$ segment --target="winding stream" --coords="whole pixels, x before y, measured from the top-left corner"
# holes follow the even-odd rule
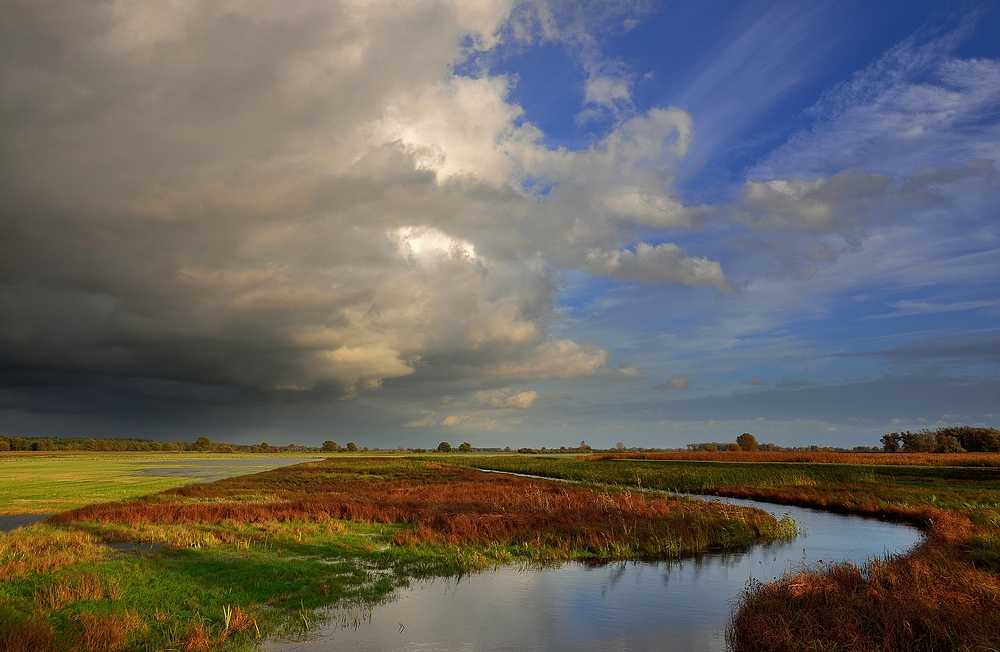
[[[393,601],[369,609],[333,611],[327,621],[313,627],[307,640],[275,640],[264,645],[267,650],[291,652],[326,652],[335,650],[424,652],[433,650],[470,652],[531,651],[725,651],[725,628],[735,599],[751,577],[766,582],[787,571],[841,561],[864,562],[869,556],[902,553],[921,541],[922,533],[912,526],[807,509],[742,500],[701,497],[760,508],[780,517],[787,513],[806,531],[792,541],[758,545],[743,553],[710,554],[697,558],[655,563],[631,562],[592,566],[574,562],[554,569],[522,571],[511,567],[465,577],[415,582],[395,595]]]

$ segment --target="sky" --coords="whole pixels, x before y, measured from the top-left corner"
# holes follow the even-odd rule
[[[1000,8],[995,2],[886,1],[516,2],[510,0],[340,1],[169,0],[74,3],[21,0],[0,5],[0,433],[10,436],[93,436],[313,445],[329,440],[372,447],[431,447],[442,441],[480,446],[682,447],[691,442],[732,441],[743,431],[782,446],[876,446],[882,433],[952,425],[1000,426]]]

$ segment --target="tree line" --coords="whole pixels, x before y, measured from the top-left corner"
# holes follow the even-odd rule
[[[880,438],[883,452],[942,453],[985,452],[1000,452],[1000,431],[994,428],[963,426],[939,428],[933,431],[924,428],[918,432],[905,431],[885,434]]]

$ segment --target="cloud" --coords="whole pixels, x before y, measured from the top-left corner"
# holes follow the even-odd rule
[[[1000,300],[981,300],[944,303],[919,301],[900,300],[887,305],[896,310],[890,313],[869,316],[865,319],[882,319],[917,315],[967,311],[1000,306]]]
[[[930,338],[882,350],[840,355],[856,357],[880,357],[904,368],[922,365],[933,364],[992,365],[1000,363],[1000,335],[990,332],[971,334],[966,333],[940,338]]]
[[[750,172],[752,178],[785,178],[810,172],[821,174],[862,167],[908,176],[920,167],[959,168],[972,159],[996,159],[1000,127],[992,117],[1000,97],[1000,61],[993,59],[960,59],[950,54],[967,36],[975,17],[970,13],[967,22],[951,32],[921,43],[919,35],[905,40],[856,75],[825,93],[809,112],[815,121],[812,126],[797,133]]]
[[[653,387],[657,389],[674,390],[682,390],[687,389],[690,385],[689,379],[683,375],[682,375],[668,379],[665,383],[659,384]]]
[[[527,409],[533,406],[539,398],[538,392],[533,390],[518,392],[508,389],[501,389],[499,390],[486,390],[477,392],[477,398],[481,404],[493,408],[508,408]]]
[[[765,386],[768,384],[761,378],[756,376],[742,381],[742,384],[757,386]]]
[[[747,181],[742,190],[737,219],[760,231],[771,231],[792,229],[816,232],[834,231],[849,226],[857,229],[859,216],[865,207],[865,201],[882,195],[889,181],[885,175],[846,171],[837,174],[829,179],[801,180],[774,180],[767,182]]]
[[[786,376],[781,378],[776,385],[777,387],[782,388],[796,388],[805,387],[809,385],[807,381],[795,379]]]
[[[512,2],[429,2],[388,9],[384,3],[302,2],[290,10],[265,3],[193,2],[172,5],[129,4],[64,10],[33,3],[4,7],[4,25],[21,25],[27,31],[0,35],[0,94],[5,118],[0,133],[0,311],[12,317],[0,327],[0,364],[7,368],[154,378],[353,397],[388,381],[487,377],[507,380],[580,378],[600,374],[611,360],[606,349],[557,336],[554,298],[561,269],[577,269],[616,280],[734,289],[719,263],[670,243],[637,242],[633,233],[692,227],[708,209],[687,206],[677,197],[672,170],[695,138],[689,114],[663,106],[620,119],[601,141],[579,152],[545,146],[542,133],[509,98],[510,80],[504,76],[456,74],[457,65],[511,37]],[[537,14],[552,38],[584,39],[590,17],[544,6]],[[590,87],[595,103],[624,100],[624,78],[602,63]]]

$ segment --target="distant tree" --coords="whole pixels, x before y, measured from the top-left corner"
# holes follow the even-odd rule
[[[586,441],[582,441],[580,442],[579,451],[582,453],[587,453],[592,452],[592,447],[585,442]]]
[[[341,450],[341,447],[335,442],[328,440],[323,443],[320,451],[327,452],[337,452]]]
[[[347,446],[346,447],[346,451],[351,452],[356,452],[359,450],[357,445],[353,442],[348,442]]]
[[[0,452],[5,452],[10,451],[11,447],[9,441],[5,438],[0,437]]]
[[[739,444],[734,443],[730,443],[726,445],[726,450],[730,452],[737,452],[741,451],[741,448]]]
[[[452,451],[451,445],[447,442],[441,442],[437,448],[437,452],[448,453]]]
[[[884,434],[880,439],[882,446],[882,451],[889,453],[895,453],[901,451],[902,441],[901,436],[897,433]]]
[[[212,448],[212,444],[209,438],[205,436],[200,436],[202,437],[198,437],[194,445],[194,450],[202,452],[210,451]]]
[[[737,436],[736,442],[739,446],[741,450],[753,452],[758,450],[759,446],[755,437],[751,433],[745,432],[738,437]]]
[[[703,448],[705,452],[707,452],[714,453],[718,451],[718,447],[714,444],[708,443],[710,444],[705,444]]]
[[[625,450],[626,448],[623,442],[617,442],[615,448],[620,452]]]
[[[935,434],[925,430],[916,433],[907,431],[900,434],[905,452],[912,453],[933,452],[937,447],[937,439]]]
[[[472,451],[472,448],[471,444],[467,442],[463,442],[458,448],[459,453],[460,452],[466,453]]]
[[[263,442],[260,444],[260,448],[261,452],[268,452],[270,451],[270,447],[268,443],[267,442]]]
[[[972,452],[1000,452],[1000,430],[993,428],[961,426],[940,428],[936,433],[954,436],[965,450]]]
[[[967,451],[962,447],[958,439],[954,436],[938,431],[935,435],[937,445],[934,452],[945,453],[963,453]]]
[[[221,453],[233,453],[235,450],[233,446],[228,444],[222,444],[216,447],[216,452]]]

